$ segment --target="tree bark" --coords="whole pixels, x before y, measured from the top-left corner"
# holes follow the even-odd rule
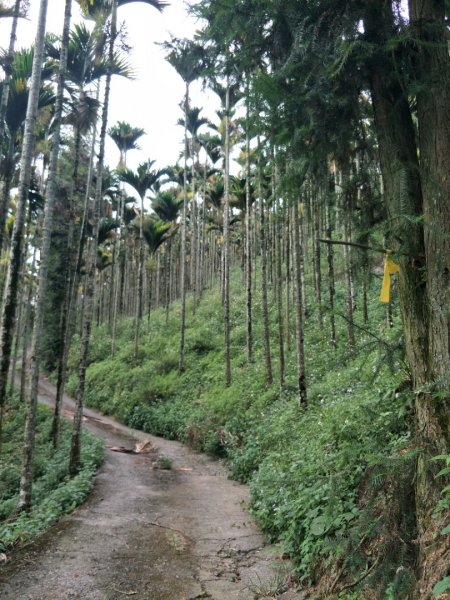
[[[21,164],[17,204],[5,285],[3,299],[0,327],[0,413],[3,409],[7,388],[7,379],[9,368],[15,317],[22,251],[23,234],[33,155],[43,57],[47,10],[48,0],[41,0],[35,44],[32,73],[22,147]],[[3,434],[0,429],[0,440]]]
[[[230,298],[229,281],[230,259],[230,233],[229,229],[230,211],[230,133],[229,129],[230,107],[230,94],[229,81],[227,81],[226,88],[225,111],[225,161],[224,184],[223,230],[224,232],[224,245],[223,249],[224,257],[223,265],[224,271],[224,283],[223,287],[224,299],[224,340],[225,362],[225,387],[231,386],[231,360],[230,337]]]
[[[184,135],[184,161],[183,184],[183,201],[181,231],[181,245],[180,268],[180,286],[181,304],[180,327],[179,371],[180,373],[184,371],[185,367],[185,339],[186,317],[186,238],[187,216],[188,189],[187,168],[187,126],[189,95],[189,82],[185,83],[185,113],[184,118],[185,122]]]
[[[272,385],[273,380],[270,340],[269,317],[268,305],[267,284],[267,232],[265,214],[265,210],[262,187],[262,182],[263,172],[262,167],[261,146],[258,138],[258,192],[260,208],[260,223],[261,281],[262,308],[263,326],[264,361],[265,367],[265,381],[267,385]]]
[[[419,448],[416,475],[416,512],[419,535],[420,562],[423,566],[433,535],[433,513],[440,495],[441,483],[435,476],[438,465],[429,459],[433,456],[448,453],[450,444],[448,413],[449,401],[433,394],[444,384],[448,390],[449,361],[448,312],[449,288],[448,271],[450,210],[449,205],[449,147],[450,142],[448,118],[449,104],[449,61],[443,21],[444,3],[439,0],[410,1],[412,23],[418,33],[418,78],[421,85],[418,100],[419,138],[421,163],[419,168],[413,125],[409,108],[388,58],[379,56],[371,62],[373,102],[388,215],[393,224],[393,250],[399,250],[399,299],[405,337],[406,351],[416,392],[416,431]],[[371,2],[364,25],[369,39],[382,43],[392,35],[392,14],[385,5],[382,12],[377,2]],[[431,597],[427,591],[420,598]]]
[[[78,366],[78,383],[76,395],[76,402],[72,434],[69,468],[69,473],[72,478],[78,473],[80,466],[81,438],[81,427],[83,412],[86,373],[93,312],[93,302],[95,290],[95,278],[97,254],[97,244],[100,209],[102,198],[102,191],[106,135],[108,116],[109,102],[115,41],[117,34],[117,0],[113,0],[111,14],[111,37],[109,45],[108,65],[105,84],[102,120],[96,177],[96,189],[92,219],[93,223],[92,238],[88,255],[86,284],[84,292],[84,308],[80,358]]]
[[[247,362],[251,364],[253,357],[252,305],[252,262],[251,239],[251,210],[252,204],[251,202],[250,157],[250,84],[249,76],[247,73],[246,86],[246,147],[245,170],[246,174],[245,189],[246,208],[245,209],[245,241],[244,245],[245,251],[245,279],[246,301],[246,348]]]
[[[443,485],[442,479],[435,477],[439,465],[430,460],[433,456],[450,453],[450,396],[448,383],[450,379],[450,144],[450,60],[448,50],[446,15],[446,3],[442,0],[410,0],[410,17],[417,44],[416,59],[417,76],[420,83],[420,90],[417,96],[417,111],[419,127],[419,149],[423,202],[427,320],[427,367],[426,380],[428,391],[421,389],[416,395],[417,428],[422,452],[419,454],[416,475],[416,509],[418,528],[421,539],[420,549],[422,566],[426,556],[435,550],[435,542],[429,534],[435,521],[433,513]],[[417,387],[422,386],[425,382],[417,379]],[[442,572],[436,576],[444,576],[448,572]]]
[[[295,200],[292,207],[293,217],[293,225],[294,233],[293,237],[294,261],[294,282],[295,304],[296,326],[296,343],[297,365],[297,382],[298,400],[300,407],[306,407],[307,403],[307,396],[306,379],[304,355],[304,330],[303,313],[302,290],[302,281],[300,235],[300,226],[298,210],[298,202]]]
[[[35,424],[38,395],[40,343],[42,332],[44,309],[47,287],[47,279],[50,247],[57,182],[57,167],[59,155],[63,105],[63,98],[68,48],[72,0],[66,0],[58,77],[54,119],[53,144],[51,152],[49,176],[47,186],[42,242],[40,253],[40,265],[38,279],[38,290],[35,309],[34,327],[30,352],[30,389],[27,401],[28,409],[25,423],[24,446],[18,508],[19,511],[28,510],[31,506],[32,478],[32,468],[35,431]]]
[[[3,69],[5,73],[5,77],[3,81],[3,85],[2,94],[0,102],[0,141],[2,141],[6,130],[6,115],[9,96],[11,76],[12,76],[12,68],[17,30],[20,8],[22,0],[15,0],[12,25],[11,28],[10,38],[8,50],[3,62]]]

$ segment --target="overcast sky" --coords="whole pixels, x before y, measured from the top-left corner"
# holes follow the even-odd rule
[[[184,83],[173,68],[164,60],[164,50],[155,44],[169,39],[169,33],[179,37],[191,37],[198,25],[187,13],[186,3],[181,0],[170,0],[170,6],[160,13],[152,7],[138,2],[121,7],[118,12],[119,23],[125,21],[128,34],[128,42],[132,49],[130,60],[137,76],[132,82],[118,77],[113,78],[109,119],[109,127],[119,120],[129,122],[132,126],[145,128],[146,134],[140,141],[141,151],[129,152],[128,165],[132,168],[147,159],[156,159],[160,168],[176,162],[182,149],[183,129],[175,124],[182,115],[179,105],[184,95]],[[30,45],[34,41],[40,0],[30,0],[30,17],[28,21],[21,20],[18,29],[17,48]],[[204,108],[204,115],[214,119],[214,112],[218,107],[218,100],[215,94],[202,92],[199,84],[193,84],[192,104]],[[64,0],[49,0],[47,30],[61,35],[62,30]],[[118,164],[119,154],[113,142],[109,140],[107,146],[106,161],[112,168]],[[0,46],[4,48],[8,46],[10,19],[2,19],[0,30]],[[74,1],[72,22],[81,21],[78,3]]]

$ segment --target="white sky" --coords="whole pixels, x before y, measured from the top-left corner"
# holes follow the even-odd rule
[[[147,159],[156,159],[159,168],[176,163],[182,148],[183,129],[175,124],[182,114],[179,104],[182,100],[184,92],[184,83],[173,68],[165,61],[163,49],[154,43],[169,39],[169,32],[178,37],[191,37],[196,29],[195,20],[187,14],[183,0],[169,0],[170,4],[161,14],[151,6],[137,2],[121,7],[118,12],[119,22],[125,21],[128,33],[128,44],[133,48],[129,59],[137,76],[132,82],[118,77],[113,78],[109,116],[109,127],[119,120],[129,122],[131,126],[144,128],[147,134],[139,140],[141,150],[128,153],[127,164],[132,168]],[[40,0],[30,0],[30,19],[19,23],[16,48],[28,46],[34,41]],[[192,86],[192,105],[205,108],[202,115],[214,120],[219,101],[215,94],[201,91],[199,83]],[[62,31],[64,0],[49,0],[47,30],[60,35]],[[107,140],[106,161],[109,166],[115,167],[119,159],[119,153],[113,141]],[[10,19],[2,19],[0,30],[0,47],[7,47],[9,39]],[[78,3],[73,0],[72,23],[81,20]]]

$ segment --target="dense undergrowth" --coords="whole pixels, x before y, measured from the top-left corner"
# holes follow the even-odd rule
[[[225,458],[233,478],[250,484],[253,513],[273,540],[281,540],[285,553],[294,559],[298,580],[316,588],[318,597],[330,598],[341,589],[341,598],[374,598],[399,599],[405,597],[413,582],[415,521],[412,477],[415,452],[410,427],[412,398],[407,383],[409,376],[402,356],[401,325],[397,316],[392,328],[386,325],[386,306],[378,302],[379,280],[373,277],[370,289],[369,324],[363,326],[361,312],[356,310],[356,321],[363,329],[358,330],[357,350],[352,354],[348,349],[346,321],[337,314],[338,346],[335,350],[328,341],[328,315],[321,331],[310,298],[305,340],[309,401],[307,411],[298,407],[295,386],[295,340],[287,354],[286,384],[281,391],[277,378],[277,357],[275,309],[271,314],[274,385],[265,386],[259,293],[254,294],[255,359],[250,366],[245,363],[245,309],[241,272],[234,271],[232,291],[232,351],[233,379],[231,387],[224,389],[223,313],[218,289],[206,292],[194,316],[188,308],[186,371],[178,374],[179,305],[173,306],[167,324],[163,310],[153,311],[136,361],[133,356],[133,323],[125,320],[119,326],[116,356],[110,357],[110,338],[105,325],[94,333],[87,376],[87,404],[115,416],[132,427],[189,443],[194,448]],[[338,286],[338,307],[344,307],[343,289]],[[68,385],[74,392],[75,372]],[[77,350],[71,358],[74,371]]]
[[[53,450],[50,438],[52,415],[50,410],[44,406],[38,406],[33,479],[33,504],[30,512],[20,514],[17,518],[9,519],[17,504],[20,479],[24,423],[27,407],[14,396],[8,404],[4,426],[4,444],[0,462],[0,552],[8,552],[11,548],[32,538],[47,529],[62,516],[73,511],[75,507],[83,502],[92,488],[93,478],[97,469],[103,458],[103,443],[87,432],[82,433],[81,469],[75,478],[69,479],[68,468],[71,433],[71,427],[67,422],[62,422],[60,443],[57,451]]]

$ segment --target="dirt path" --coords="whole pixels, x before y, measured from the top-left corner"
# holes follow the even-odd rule
[[[300,598],[298,593],[281,591],[281,584],[285,579],[285,567],[275,556],[275,550],[268,545],[245,509],[248,498],[247,487],[229,480],[221,463],[190,451],[185,446],[130,429],[90,409],[86,409],[86,427],[105,440],[107,445],[121,445],[132,448],[136,440],[151,442],[155,449],[153,453],[137,455],[118,453],[108,449],[105,462],[97,475],[94,489],[88,501],[0,570],[0,599],[5,600],[122,600],[128,597],[140,600],[192,600],[200,598],[218,600],[249,600],[274,597],[276,590],[282,592],[278,597],[288,600]],[[40,400],[52,404],[54,387],[45,379],[40,385]],[[172,470],[154,469],[159,454],[173,460]],[[69,415],[74,404],[69,397],[64,398],[64,412]]]

